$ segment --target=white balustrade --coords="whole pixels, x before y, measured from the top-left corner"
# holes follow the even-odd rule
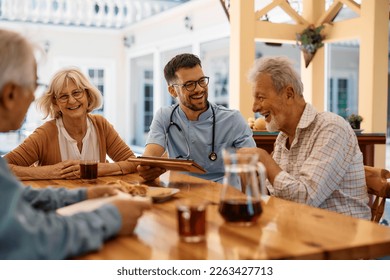
[[[0,0],[0,20],[18,21],[42,23],[49,23],[59,25],[96,26],[110,28],[121,28],[163,11],[179,4],[178,2],[163,2],[155,0]]]

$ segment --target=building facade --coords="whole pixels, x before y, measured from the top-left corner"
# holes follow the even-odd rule
[[[162,106],[170,105],[174,102],[167,91],[167,86],[163,76],[163,68],[170,58],[179,53],[190,52],[199,55],[206,75],[210,76],[209,93],[209,100],[233,108],[236,104],[229,104],[229,53],[230,23],[219,0],[184,1],[162,9],[150,5],[148,9],[129,5],[142,1],[85,1],[95,13],[67,13],[57,23],[54,16],[45,20],[17,20],[8,15],[0,20],[0,28],[12,29],[20,32],[41,47],[42,53],[39,57],[38,75],[41,82],[48,83],[53,74],[62,67],[75,66],[87,74],[104,95],[104,107],[98,113],[102,114],[111,122],[122,137],[138,153],[142,153],[146,137],[154,112]],[[326,109],[344,116],[358,111],[359,42],[352,41],[325,45],[325,51],[327,59]],[[262,42],[255,42],[256,57],[274,55],[284,55],[294,60],[298,72],[300,68],[300,50],[293,44],[272,45]],[[40,113],[36,111],[35,106],[31,106],[24,127],[24,132],[10,142],[19,142],[37,126],[43,122]],[[61,7],[74,1],[26,1],[42,8],[37,3],[46,2],[46,7],[53,7],[54,2]],[[123,6],[107,5],[107,9],[104,3],[120,3],[128,3],[125,14]],[[252,98],[250,92],[240,92],[240,98]],[[0,1],[2,10],[11,1]],[[84,6],[77,6],[77,10],[82,10]],[[101,4],[97,10],[96,6],[97,2]],[[38,97],[43,92],[36,92]],[[140,19],[143,12],[144,19]],[[15,145],[10,144],[8,149]]]

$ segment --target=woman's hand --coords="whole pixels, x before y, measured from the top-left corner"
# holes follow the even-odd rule
[[[50,177],[54,178],[69,179],[76,179],[80,178],[80,161],[78,160],[65,160],[67,161],[60,162],[54,165],[53,164],[51,170],[52,176]]]
[[[67,161],[60,162],[56,164],[51,165],[37,166],[20,166],[9,164],[10,168],[19,179],[23,180],[46,179],[80,179],[80,169],[79,160],[65,160]]]

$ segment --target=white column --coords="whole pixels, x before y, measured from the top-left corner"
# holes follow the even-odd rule
[[[161,81],[164,79],[162,72],[161,61],[161,56],[160,51],[156,49],[153,54],[153,114],[155,114],[158,109],[163,106],[164,106],[163,102],[164,98],[163,94],[164,94],[161,87],[162,85]]]

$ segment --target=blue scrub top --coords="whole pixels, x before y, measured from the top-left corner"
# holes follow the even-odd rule
[[[180,107],[175,110],[172,117],[172,121],[180,127],[181,131],[174,125],[169,126],[172,112],[177,104],[167,107],[160,108],[154,116],[146,142],[146,145],[151,144],[158,144],[166,149],[170,158],[175,158],[179,156],[185,157],[189,154],[189,158],[193,160],[203,167],[208,172],[204,174],[190,173],[188,174],[205,179],[222,183],[224,172],[224,167],[222,155],[223,149],[228,148],[256,147],[252,131],[239,111],[226,108],[209,102],[209,108],[199,116],[198,121],[189,121]],[[217,155],[217,161],[211,161],[208,155],[212,152],[213,124],[213,113],[211,107],[212,105],[215,113],[215,130],[214,151]]]

